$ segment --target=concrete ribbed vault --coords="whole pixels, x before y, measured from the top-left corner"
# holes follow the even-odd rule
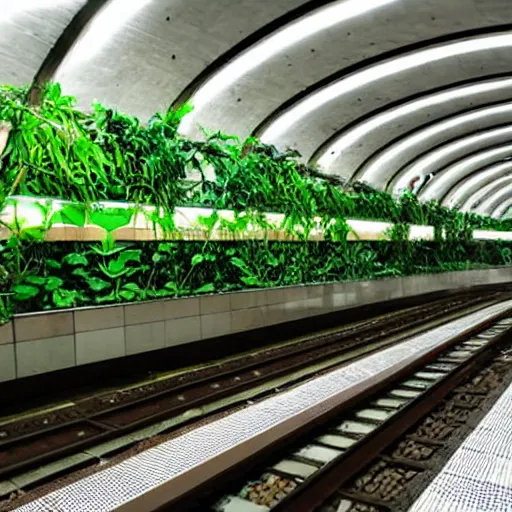
[[[23,84],[52,78],[62,83],[65,92],[77,96],[81,107],[87,109],[93,98],[146,119],[154,112],[190,99],[196,108],[180,127],[185,136],[200,137],[199,125],[245,137],[253,133],[282,148],[293,147],[328,173],[365,180],[378,187],[394,190],[417,173],[435,172],[435,178],[420,192],[423,199],[435,198],[472,210],[475,202],[493,214],[506,212],[509,167],[499,167],[512,152],[512,11],[509,0],[333,0],[329,1],[277,0],[141,0],[0,0],[0,83]],[[486,193],[474,199],[475,194],[485,187]]]

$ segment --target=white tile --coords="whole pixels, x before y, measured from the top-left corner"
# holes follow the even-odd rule
[[[227,312],[230,311],[231,306],[230,301],[230,294],[218,294],[214,295],[200,296],[200,311],[201,315],[207,315],[215,313]]]
[[[128,305],[124,306],[125,312],[125,322],[127,326],[162,321],[165,319],[165,310],[164,301],[157,301],[153,302]]]
[[[125,356],[125,331],[124,327],[116,327],[118,328],[100,330],[76,334],[76,351],[77,365],[87,364],[95,362],[102,361]]]
[[[165,347],[165,322],[155,322],[130,326],[126,326],[125,336],[126,338],[126,354],[129,355],[157,350]]]
[[[114,306],[116,307],[95,308],[78,310],[74,312],[75,326],[75,332],[78,333],[116,328],[124,326],[125,319],[124,314],[125,310],[123,306]]]
[[[166,347],[175,346],[186,343],[195,341],[201,339],[201,323],[199,315],[191,317],[168,320],[165,323],[165,343]]]
[[[233,332],[245,331],[259,328],[264,326],[265,320],[261,307],[254,307],[249,309],[243,309],[231,312],[231,328]]]
[[[75,366],[75,340],[73,335],[67,335],[58,337],[27,341],[15,344],[16,349],[17,375],[18,378],[30,376],[54,371]]]
[[[200,300],[198,296],[194,298],[190,298],[174,299],[169,300],[164,303],[165,309],[165,319],[168,320],[197,316],[200,314]]]
[[[13,329],[13,325],[12,321],[2,325],[0,325],[0,345],[5,344],[11,344],[14,342]]]
[[[14,344],[8,344],[0,345],[0,382],[12,380],[16,378]]]
[[[226,335],[231,333],[231,312],[225,312],[201,316],[201,338],[204,339]]]
[[[16,317],[14,321],[14,332],[16,342],[21,342],[49,338],[53,338],[68,335],[73,335],[74,331],[74,321],[72,312],[62,312],[60,313],[41,313],[19,317]]]

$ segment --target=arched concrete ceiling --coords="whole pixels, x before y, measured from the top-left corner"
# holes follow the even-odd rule
[[[50,77],[62,83],[65,92],[79,97],[79,106],[87,109],[93,99],[146,119],[156,111],[191,99],[196,110],[182,122],[181,133],[199,138],[199,124],[210,130],[218,129],[243,137],[254,134],[277,146],[298,148],[306,161],[311,158],[327,172],[366,179],[381,188],[410,172],[429,157],[436,176],[422,192],[422,197],[451,197],[458,186],[465,186],[463,164],[476,176],[504,157],[501,153],[490,158],[489,148],[500,145],[502,152],[510,140],[510,132],[497,132],[509,123],[512,95],[512,10],[507,0],[219,0],[15,0],[0,0],[0,83],[39,83]],[[463,142],[484,133],[486,138],[473,145]],[[456,201],[466,201],[474,191],[469,187]],[[452,153],[444,160],[442,148],[451,144]],[[477,160],[476,152],[489,157]],[[487,173],[495,179],[504,175]]]
[[[478,206],[472,209],[476,213],[484,215],[492,214],[501,204],[511,196],[512,187],[511,184],[512,177],[502,178],[500,183],[493,184],[493,187],[487,191],[487,193]]]
[[[443,145],[435,147],[430,151],[423,154],[403,168],[393,169],[387,181],[383,183],[389,190],[396,192],[407,187],[410,181],[416,177],[431,174],[429,173],[440,174],[430,182],[425,190],[432,188],[432,184],[436,182],[444,172],[442,171],[449,165],[463,158],[469,154],[477,152],[493,146],[497,146],[512,140],[512,125],[508,125],[484,131],[465,137],[460,138],[449,142]]]
[[[502,218],[509,210],[512,206],[512,197],[510,196],[502,202],[493,212],[490,212],[490,216],[494,218]]]
[[[488,106],[498,102],[504,102],[512,99],[512,78],[502,77],[448,88],[377,112],[361,121],[347,127],[327,141],[312,157],[312,163],[318,165],[326,172],[351,178],[366,160],[378,151],[423,126],[478,107]]]
[[[505,160],[489,167],[485,167],[467,178],[458,183],[448,192],[443,200],[443,204],[448,207],[458,207],[465,211],[469,211],[474,197],[484,188],[505,176],[512,175],[512,162],[509,158],[505,158]]]
[[[487,166],[494,164],[512,156],[512,144],[508,144],[483,150],[461,159],[443,169],[435,176],[419,194],[419,198],[424,201],[435,199],[443,201],[446,195],[456,184],[472,174]]]
[[[385,148],[366,161],[364,165],[357,169],[353,175],[362,181],[378,186],[389,181],[398,170],[403,168],[419,155],[426,154],[436,146],[440,146],[448,141],[455,140],[486,128],[509,124],[512,117],[512,102],[507,102],[467,112],[463,114],[448,118],[411,133]]]
[[[479,197],[482,191],[487,187],[496,183],[499,183],[502,178],[512,176],[512,161],[504,161],[490,167],[486,167],[478,170],[478,172],[459,182],[448,192],[443,200],[443,205],[449,207],[458,207],[464,211],[470,211],[473,204]]]
[[[85,4],[87,0],[0,0],[0,83],[19,86],[31,83],[48,54],[72,19]]]

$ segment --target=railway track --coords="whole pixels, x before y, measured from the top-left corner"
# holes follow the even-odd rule
[[[332,358],[337,355],[374,342],[383,338],[396,340],[396,333],[424,325],[447,311],[451,314],[494,299],[491,297],[442,301],[389,315],[383,320],[373,320],[324,335],[254,353],[134,388],[119,390],[78,400],[71,406],[51,412],[0,423],[0,479],[72,452],[116,437],[171,416],[176,416],[187,410],[238,392],[261,383]]]
[[[230,406],[245,400],[244,390],[259,389],[256,395],[263,393],[262,384],[280,381],[284,387],[314,374],[383,348],[413,334],[421,332],[443,322],[489,305],[503,298],[503,294],[493,293],[478,297],[451,298],[397,312],[382,318],[369,320],[332,332],[280,345],[203,367],[192,372],[179,373],[166,379],[121,390],[116,390],[75,401],[71,406],[53,411],[48,411],[0,422],[0,476],[6,481],[36,467],[78,453],[88,447],[98,446],[161,420],[176,417],[182,413],[228,396],[233,396]],[[37,478],[29,482],[29,487],[37,483]],[[4,489],[12,491],[13,486],[5,485]],[[0,499],[3,484],[0,480]],[[121,448],[127,447],[121,442]]]
[[[326,512],[386,512],[407,510],[407,489],[429,468],[428,461],[437,452],[441,452],[450,436],[454,435],[474,411],[478,411],[485,396],[494,390],[506,373],[511,379],[510,356],[503,356],[503,350],[512,354],[512,318],[506,318],[452,346],[410,373],[354,405],[324,425],[315,428],[306,436],[282,448],[276,447],[271,455],[249,468],[242,479],[223,483],[225,491],[223,496],[208,495],[202,500],[184,501],[172,506],[172,511],[251,512],[311,511]],[[483,365],[490,361],[490,365],[482,370]],[[430,480],[423,478],[424,486]],[[239,467],[238,474],[245,473]]]

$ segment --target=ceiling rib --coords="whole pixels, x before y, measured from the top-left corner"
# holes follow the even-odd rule
[[[44,84],[52,79],[60,65],[87,25],[109,0],[88,0],[80,10],[75,15],[59,37],[50,51],[49,51],[34,78],[29,91],[29,101],[33,104],[39,104],[41,89]]]

